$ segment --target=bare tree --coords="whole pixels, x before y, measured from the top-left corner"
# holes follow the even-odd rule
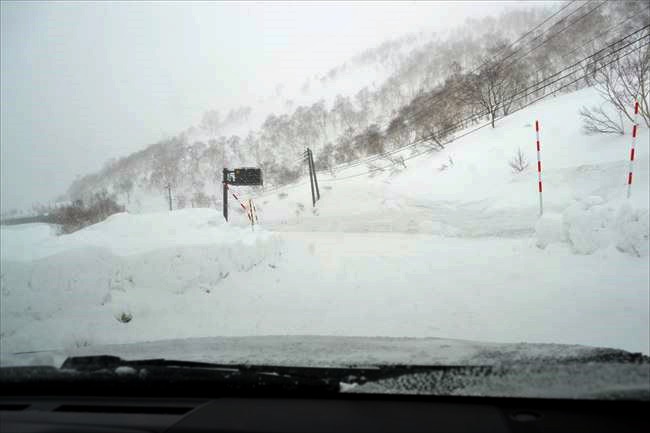
[[[123,175],[119,180],[117,184],[117,189],[121,192],[125,194],[127,198],[127,203],[130,203],[130,196],[132,191],[134,187],[134,183],[131,177],[127,175]]]
[[[589,78],[595,84],[595,88],[603,98],[631,122],[634,122],[634,109],[635,101],[639,102],[639,113],[646,126],[650,128],[650,49],[647,45],[643,48],[640,44],[629,54],[623,57],[617,57],[612,63],[612,52],[606,54],[600,61],[594,62]],[[600,128],[607,126],[610,130],[612,120],[601,110],[597,110],[590,113],[592,122]],[[612,51],[618,48],[613,46]]]
[[[203,114],[201,122],[201,127],[210,134],[210,137],[216,137],[218,134],[221,127],[221,118],[218,110],[209,110]]]
[[[501,111],[505,116],[509,113],[517,90],[523,86],[526,80],[524,70],[510,62],[492,59],[484,59],[482,65],[477,73],[469,75],[465,81],[465,92],[460,96],[467,103],[477,105],[485,111],[490,119],[491,125],[494,129],[497,115]],[[498,53],[502,56],[509,52],[504,42],[496,45],[488,51],[490,56]]]
[[[517,154],[509,161],[509,165],[515,173],[520,173],[524,171],[528,168],[529,164],[525,157],[520,148],[518,148]]]
[[[400,113],[396,117],[392,118],[387,128],[386,133],[386,138],[393,144],[393,148],[399,148],[408,143],[411,135],[411,127],[408,123],[404,117],[404,115]]]
[[[179,165],[182,155],[182,142],[175,138],[170,140],[156,144],[153,150],[152,161],[153,166],[150,180],[151,185],[162,189],[163,191],[167,191],[167,187],[175,188],[179,185],[182,175]]]
[[[623,118],[621,112],[618,112],[619,118],[618,122],[611,117],[602,107],[584,107],[579,111],[583,121],[583,130],[587,135],[602,134],[615,134],[624,135],[624,129]]]

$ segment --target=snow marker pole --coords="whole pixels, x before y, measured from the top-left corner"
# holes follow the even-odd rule
[[[538,179],[539,201],[539,213],[541,217],[543,214],[543,209],[542,186],[541,167],[540,144],[539,123],[536,119],[535,123],[536,137],[537,159]]]
[[[254,204],[252,199],[251,201],[251,205],[253,208],[253,216],[255,219],[255,223],[259,224],[260,222],[259,218],[257,218],[257,209],[255,207],[255,202]]]
[[[629,169],[628,173],[627,186],[627,198],[629,199],[631,196],[631,190],[633,171],[633,167],[635,152],[635,146],[638,129],[638,119],[639,105],[638,101],[635,101],[634,118],[634,122],[632,132],[632,141],[630,153]]]
[[[244,210],[247,214],[248,216],[248,210],[244,204],[241,201],[234,191],[231,192],[231,193],[233,197],[237,200],[240,205]],[[250,215],[249,218],[250,220]]]

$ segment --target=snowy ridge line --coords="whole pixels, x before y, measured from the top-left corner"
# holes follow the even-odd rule
[[[328,179],[323,179],[322,182],[334,182],[353,178],[366,175],[378,171],[382,171],[390,167],[390,166],[376,167],[365,172],[340,178]],[[635,48],[603,65],[594,70],[596,71],[600,70],[636,51],[648,45],[650,42]],[[484,124],[446,142],[445,145],[471,134],[492,124],[489,121]],[[510,112],[507,116],[500,117],[499,119],[505,118],[549,96],[550,95],[544,95],[527,104]],[[437,151],[437,149],[428,149],[405,158],[402,160],[406,161]],[[583,77],[578,77],[578,78],[562,86],[550,94],[556,93],[574,84],[583,79]],[[576,72],[574,71],[556,80],[552,83],[547,84],[546,87],[572,75]],[[607,55],[607,56],[615,54],[631,44],[629,44],[624,47]],[[421,139],[410,144],[414,145],[423,140]],[[649,36],[647,35],[642,38],[632,43],[635,43]]]
[[[649,28],[650,24],[643,27],[631,33],[567,67],[564,68],[544,79],[537,82],[517,92],[513,96],[513,102],[516,102],[531,95],[531,94],[539,91],[545,89],[548,85],[538,88],[542,84],[547,81],[552,79],[568,70],[578,67],[582,63],[594,57],[602,52],[635,35]],[[410,143],[393,150],[342,164],[331,169],[335,172],[340,171],[395,154],[422,142],[428,141],[433,135],[430,135],[416,140]],[[485,110],[469,116],[440,131],[439,134],[444,134],[452,132],[463,124],[486,115],[488,112]],[[639,41],[649,35],[645,35],[632,42],[620,48],[616,52]],[[572,72],[548,84],[553,84],[576,72]],[[603,56],[600,60],[614,53],[610,53]],[[431,108],[431,105],[422,109],[421,111]],[[588,44],[583,44],[580,49]],[[533,92],[528,92],[533,88]],[[589,63],[583,67],[589,66]]]

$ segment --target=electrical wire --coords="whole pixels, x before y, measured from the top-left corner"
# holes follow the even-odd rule
[[[321,179],[321,182],[333,182],[345,180],[370,174],[376,171],[383,171],[391,166],[386,166],[384,167],[375,167],[365,172],[343,177],[330,179]],[[620,56],[615,57],[613,60],[601,65],[593,71],[600,70],[636,51],[637,51],[646,46],[650,45],[650,41],[635,48]],[[492,124],[488,122],[484,124],[450,140],[447,144],[469,135]],[[514,110],[506,116],[501,117],[503,118],[507,117],[549,96],[549,94],[546,94]],[[550,94],[554,94],[578,82],[584,78],[582,76],[562,86],[550,93]],[[404,162],[426,154],[436,151],[428,149],[424,151],[403,159]],[[620,49],[607,55],[617,54],[617,53],[622,50]],[[573,72],[561,78],[563,79],[576,72]]]
[[[427,114],[433,106],[433,104],[425,105],[429,102],[434,101],[439,98],[440,92],[430,96],[420,103],[425,106],[419,109],[414,111],[403,118],[404,123],[397,127],[397,131],[411,126],[406,122],[410,121],[419,120],[423,114]],[[573,0],[527,33],[500,51],[502,52],[512,47],[534,31],[566,9],[577,0]],[[549,30],[560,22],[566,19],[591,3],[596,0],[592,0],[575,9],[568,16],[563,17],[550,27],[532,40],[534,40],[544,35]],[[356,163],[361,160],[344,163],[332,169],[336,171],[356,166],[363,162]],[[594,11],[605,3],[605,1],[596,7],[569,24],[560,31],[565,30]],[[468,73],[470,74],[474,73],[477,71],[491,60],[495,61],[498,54],[491,59],[486,59],[480,64]],[[546,43],[546,42],[552,38],[548,38],[526,54],[515,61],[510,63],[511,65],[520,60]],[[455,90],[452,85],[452,88],[444,90],[444,94]],[[365,158],[373,160],[377,159],[375,154]],[[456,87],[463,85],[457,82]],[[384,127],[387,128],[391,121]]]
[[[530,85],[526,88],[514,93],[511,97],[515,102],[517,96],[539,86],[540,84],[557,76],[568,70],[576,67],[585,61],[610,48],[646,29],[650,26],[647,25],[642,28],[635,31],[599,50],[592,54],[553,74],[541,81]],[[365,163],[371,162],[400,152],[414,145],[422,142],[422,140],[418,140],[402,146],[396,149],[353,161],[344,166],[333,167],[335,172],[349,169]],[[449,127],[437,133],[443,135],[457,129],[459,125],[463,125],[490,113],[486,110],[479,112],[471,115],[456,122]]]

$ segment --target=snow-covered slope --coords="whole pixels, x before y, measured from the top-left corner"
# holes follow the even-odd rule
[[[535,121],[540,122],[544,215],[539,237],[555,236],[566,240],[574,251],[585,254],[612,244],[636,256],[648,256],[649,161],[647,128],[641,128],[637,142],[631,200],[626,198],[628,168],[631,139],[631,124],[625,136],[605,135],[587,136],[581,131],[580,107],[601,104],[601,98],[594,89],[585,89],[574,93],[550,98],[499,121],[495,129],[487,127],[451,143],[444,151],[429,154],[407,161],[408,168],[397,175],[377,174],[371,178],[363,173],[369,170],[364,164],[337,173],[337,178],[322,172],[319,179],[322,198],[315,211],[311,212],[311,198],[308,182],[258,197],[262,223],[275,227],[298,224],[305,229],[321,231],[412,231],[459,237],[508,237],[527,236],[534,233],[539,214]],[[522,173],[515,174],[508,164],[520,148],[530,166]],[[547,228],[559,219],[562,233],[555,227],[550,234]],[[409,149],[401,153],[405,158],[411,154]],[[374,161],[378,165],[389,165],[384,161]],[[362,213],[364,218],[351,218]],[[541,243],[548,243],[549,239],[540,239]]]
[[[643,127],[639,136],[632,197],[626,200],[626,182],[631,136],[585,136],[580,130],[579,107],[598,104],[598,96],[590,89],[546,100],[500,121],[495,129],[485,128],[448,145],[447,150],[410,160],[402,173],[344,178],[367,170],[361,165],[333,176],[320,174],[321,201],[312,210],[309,186],[305,182],[255,197],[261,225],[251,230],[237,203],[231,200],[231,222],[224,224],[219,209],[197,209],[137,215],[121,214],[71,235],[57,237],[44,225],[2,227],[2,331],[0,347],[3,363],[12,362],[15,352],[72,349],[86,346],[211,336],[298,335],[433,337],[512,343],[519,342],[577,344],[612,347],[649,353],[648,186],[648,131]],[[545,205],[544,217],[539,219],[533,121],[540,121]],[[527,172],[513,175],[507,163],[519,147],[531,163]],[[244,188],[237,188],[243,198],[252,194]]]

